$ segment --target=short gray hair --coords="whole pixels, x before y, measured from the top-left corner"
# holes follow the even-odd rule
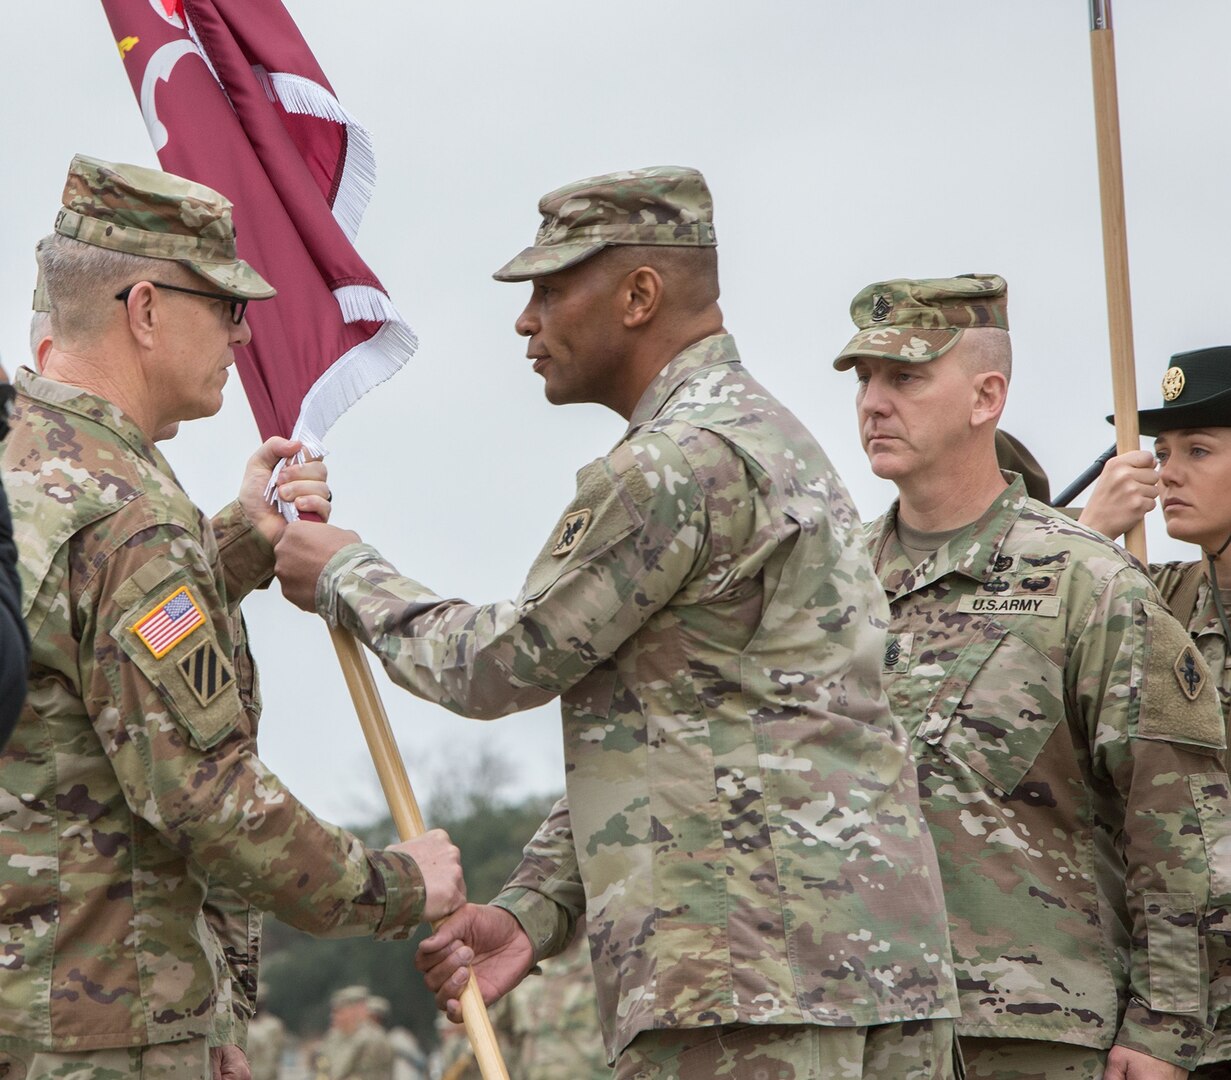
[[[115,294],[138,281],[183,274],[174,263],[99,247],[54,233],[39,241],[36,251],[50,313],[50,327],[53,338],[62,346],[69,347],[89,342],[100,333],[115,308]]]
[[[38,347],[42,340],[51,336],[51,324],[50,313],[46,311],[35,311],[32,316],[30,325],[29,338],[31,356],[37,365],[38,357]]]

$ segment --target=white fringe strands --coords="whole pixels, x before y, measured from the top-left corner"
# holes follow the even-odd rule
[[[324,87],[302,76],[289,73],[256,73],[272,91],[283,108],[289,113],[312,116],[344,125],[347,133],[345,161],[332,210],[335,218],[353,244],[356,239],[363,217],[374,190],[376,171],[374,149],[370,133]]]
[[[367,392],[393,376],[411,358],[418,346],[418,340],[412,328],[402,320],[386,295],[368,287],[347,287],[334,293],[364,290],[380,297],[380,301],[365,301],[388,311],[387,315],[373,316],[367,307],[359,319],[384,319],[383,324],[371,338],[353,347],[335,361],[317,380],[306,394],[291,439],[302,442],[304,448],[295,461],[325,456],[324,435],[338,418]],[[298,520],[298,513],[293,504],[277,500],[279,510],[288,521]],[[282,463],[278,463],[265,493],[273,502]],[[339,296],[339,303],[346,312],[344,300]]]
[[[369,286],[345,286],[332,291],[338,303],[346,323],[362,321],[391,321],[400,319],[387,295],[380,290]]]

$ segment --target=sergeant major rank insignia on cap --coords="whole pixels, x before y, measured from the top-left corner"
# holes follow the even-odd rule
[[[871,319],[876,322],[884,321],[892,311],[892,304],[886,295],[882,294],[877,296],[871,311]]]
[[[569,514],[564,518],[559,535],[551,551],[552,556],[561,557],[566,556],[574,550],[585,532],[591,520],[592,514],[591,509],[584,509]]]
[[[180,586],[139,619],[130,628],[156,658],[161,658],[195,630],[205,624],[205,616],[188,587]]]

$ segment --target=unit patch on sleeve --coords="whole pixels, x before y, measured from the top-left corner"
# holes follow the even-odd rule
[[[1196,701],[1206,680],[1203,666],[1198,660],[1196,652],[1192,644],[1187,644],[1177,658],[1173,668],[1181,690],[1190,701]]]
[[[230,668],[213,641],[207,640],[178,662],[178,667],[188,685],[202,706],[208,706],[234,680]]]
[[[204,623],[205,619],[200,607],[187,586],[181,586],[165,598],[133,624],[130,628],[156,658],[166,655],[172,648]]]
[[[577,545],[589,525],[592,514],[591,509],[583,509],[569,514],[565,517],[558,537],[551,551],[552,556],[560,557],[568,555]]]

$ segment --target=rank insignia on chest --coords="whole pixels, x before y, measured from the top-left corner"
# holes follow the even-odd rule
[[[564,519],[559,535],[551,551],[552,556],[561,557],[566,556],[574,550],[585,532],[590,522],[592,514],[588,508],[568,514]]]
[[[889,637],[884,655],[883,668],[884,673],[902,674],[908,671],[913,641],[913,632],[909,632]]]
[[[233,680],[231,670],[213,641],[206,640],[186,657],[179,661],[177,665],[186,682],[202,706],[207,706],[220,695]]]
[[[1198,661],[1194,647],[1190,644],[1185,646],[1181,651],[1174,665],[1174,670],[1182,692],[1190,701],[1194,701],[1198,698],[1205,681],[1205,676]]]
[[[198,628],[205,624],[204,614],[188,587],[181,586],[163,599],[135,623],[130,628],[157,659],[164,656],[181,641]]]

